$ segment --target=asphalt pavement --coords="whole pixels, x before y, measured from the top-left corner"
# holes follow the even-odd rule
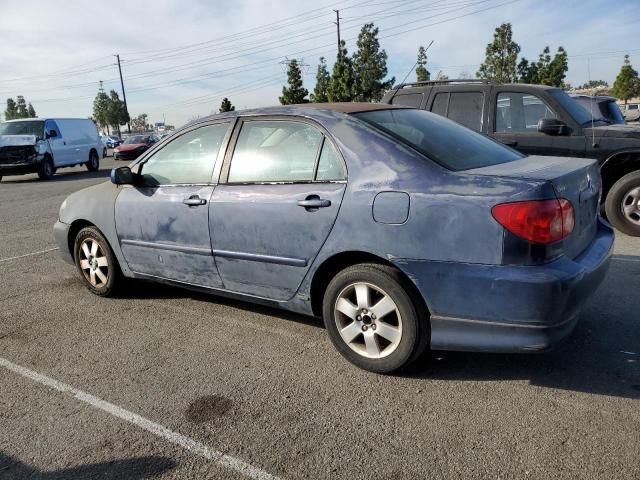
[[[640,240],[617,235],[615,256],[604,284],[587,305],[574,334],[553,352],[533,355],[502,355],[430,352],[408,372],[394,376],[375,375],[353,367],[335,352],[319,320],[175,288],[131,281],[125,294],[115,299],[99,298],[86,291],[73,267],[60,260],[51,232],[60,205],[69,193],[106,180],[114,161],[109,159],[93,174],[80,167],[61,171],[49,182],[40,181],[35,175],[4,178],[0,184],[0,479],[282,478],[388,479],[555,478],[640,479]]]

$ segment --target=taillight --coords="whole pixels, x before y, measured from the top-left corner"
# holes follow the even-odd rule
[[[492,215],[502,226],[515,235],[532,243],[543,244],[551,244],[564,238],[572,232],[575,224],[574,211],[570,201],[562,199],[524,201],[500,204],[492,207]]]

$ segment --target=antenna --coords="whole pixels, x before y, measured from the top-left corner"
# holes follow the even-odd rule
[[[396,95],[398,91],[403,85],[408,77],[411,73],[416,67],[418,63],[418,61],[417,60],[401,82],[397,85],[393,92],[393,93],[390,98],[391,99]],[[432,40],[427,47],[426,46],[425,53],[429,49],[434,42],[434,40]]]
[[[590,105],[591,120],[592,132],[592,147],[596,147],[595,137],[594,118],[593,110],[594,98],[592,94],[590,97],[591,98]],[[587,57],[587,59],[588,79],[589,83],[591,82],[590,69],[590,57]]]

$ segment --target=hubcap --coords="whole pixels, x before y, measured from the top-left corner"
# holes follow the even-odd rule
[[[622,207],[623,213],[626,219],[635,224],[640,226],[640,186],[632,189],[628,192],[625,195],[622,202]]]
[[[386,357],[396,349],[400,342],[402,335],[402,319],[396,304],[387,293],[380,288],[370,283],[359,282],[348,286],[338,295],[334,309],[334,318],[342,340],[355,352],[365,357],[374,359]]]
[[[89,238],[82,242],[79,253],[80,261],[80,268],[86,280],[93,286],[99,288],[103,287],[107,283],[109,276],[109,268],[107,259],[97,241]]]

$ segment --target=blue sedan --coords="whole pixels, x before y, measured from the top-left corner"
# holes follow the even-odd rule
[[[442,117],[411,108],[353,103],[275,107],[216,115],[193,122],[145,152],[131,166],[113,169],[111,181],[76,192],[63,201],[54,232],[64,258],[75,265],[83,282],[95,295],[110,296],[122,285],[124,277],[152,280],[274,306],[323,318],[330,339],[341,354],[357,366],[376,372],[393,372],[411,363],[426,349],[530,353],[545,349],[572,332],[582,305],[604,279],[613,246],[613,230],[597,215],[601,183],[597,162],[591,160],[523,155]]]

